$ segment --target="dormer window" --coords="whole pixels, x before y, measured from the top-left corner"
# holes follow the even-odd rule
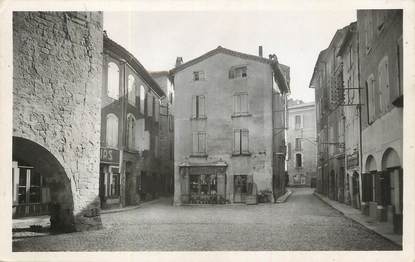
[[[193,80],[196,81],[204,80],[205,78],[204,71],[194,71],[193,74]]]
[[[245,66],[241,66],[239,67],[235,67],[230,69],[229,74],[229,79],[244,78],[248,77],[247,76],[247,67]]]

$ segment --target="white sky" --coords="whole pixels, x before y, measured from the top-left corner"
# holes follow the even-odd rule
[[[177,56],[182,56],[185,62],[201,55],[215,48],[220,45],[226,48],[245,53],[257,55],[259,45],[263,46],[264,56],[268,57],[268,54],[275,53],[281,63],[289,66],[291,71],[291,97],[308,101],[314,101],[314,91],[308,87],[317,57],[320,51],[328,46],[336,30],[348,25],[356,19],[356,11],[342,9],[343,11],[234,11],[168,11],[126,12],[104,12],[104,28],[107,32],[109,37],[127,49],[150,71],[169,70],[173,68]]]

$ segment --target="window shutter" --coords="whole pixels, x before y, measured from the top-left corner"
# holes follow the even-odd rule
[[[134,147],[136,151],[137,149],[137,152],[140,148],[140,137],[139,137],[141,129],[140,131],[140,123],[138,119],[136,122],[135,120],[134,137]]]
[[[249,151],[249,134],[248,130],[242,130],[241,134],[242,138],[241,140],[242,144],[241,149],[242,147],[242,153],[248,153]]]
[[[384,70],[383,76],[385,84],[384,83],[385,88],[384,97],[385,106],[385,110],[389,109],[390,105],[390,94],[389,77],[389,73],[388,60],[386,59],[384,67],[383,66]]]
[[[192,145],[193,149],[192,150],[194,154],[198,153],[198,134],[197,132],[193,132],[193,138]]]
[[[197,96],[192,96],[192,118],[196,118],[197,116],[196,111],[197,113]]]
[[[199,132],[199,152],[204,153],[206,153],[206,133],[202,132]]]
[[[304,126],[304,121],[303,123],[304,119],[303,115],[300,115],[300,128],[303,128]]]
[[[240,131],[241,130],[237,129],[235,130],[234,131],[234,145],[233,152],[237,154],[241,153],[240,152]]]
[[[144,101],[145,97],[145,93],[144,86],[141,85],[140,88],[140,95],[139,93],[140,99],[140,110],[141,114],[144,114],[145,112],[145,108],[144,110],[145,103]]]
[[[248,95],[246,94],[242,94],[241,97],[241,112],[243,113],[247,113],[248,111]]]
[[[207,116],[205,114],[205,97],[203,96],[199,96],[199,99],[198,104],[199,108],[198,113],[199,111],[199,117],[203,117]]]

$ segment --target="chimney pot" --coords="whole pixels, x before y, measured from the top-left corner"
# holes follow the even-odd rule
[[[177,67],[183,63],[183,58],[182,57],[178,57],[176,58],[176,62],[175,66]]]

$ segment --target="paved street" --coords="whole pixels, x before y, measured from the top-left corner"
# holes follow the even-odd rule
[[[393,250],[401,248],[391,242],[368,230],[357,223],[346,218],[314,196],[311,189],[293,189],[294,192],[286,202],[281,204],[263,204],[252,206],[239,205],[193,206],[174,207],[169,204],[171,200],[167,199],[135,209],[123,212],[103,214],[102,219],[104,226],[104,230],[26,238],[14,240],[13,251],[145,251],[242,250],[378,250]]]

